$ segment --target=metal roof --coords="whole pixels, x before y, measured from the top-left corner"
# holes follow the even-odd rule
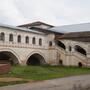
[[[71,32],[77,32],[86,31],[90,31],[90,23],[83,23],[81,24],[66,25],[62,26],[57,26],[53,28],[51,28],[51,30],[64,33]]]
[[[20,25],[17,27],[22,27],[31,26],[44,25],[51,27],[55,27],[54,26],[40,21],[38,21],[30,23],[26,24]]]
[[[20,30],[21,31],[34,33],[39,34],[44,34],[44,33],[32,30],[32,29],[23,28],[14,26],[4,24],[0,24],[0,27],[9,28],[13,30]]]

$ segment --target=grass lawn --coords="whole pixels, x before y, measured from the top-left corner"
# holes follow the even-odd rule
[[[20,81],[15,83],[15,84],[18,83],[22,83],[26,82],[30,80],[36,81],[41,80],[46,80],[51,79],[64,77],[78,75],[86,74],[90,74],[90,68],[85,68],[71,67],[67,67],[53,66],[13,66],[11,69],[11,70],[8,74],[0,75],[0,78],[9,77],[20,78],[24,79],[20,82]],[[12,84],[14,82],[8,82]],[[2,85],[1,86],[2,82],[0,82],[1,84],[0,83],[1,87]]]

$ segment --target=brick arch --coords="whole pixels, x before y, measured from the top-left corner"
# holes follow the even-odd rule
[[[26,58],[26,65],[28,61],[31,56],[36,55],[40,56],[43,60],[43,61],[40,60],[44,66],[46,64],[46,60],[45,56],[42,52],[36,51],[29,53],[27,57]]]
[[[7,54],[10,53],[14,56],[16,57],[18,64],[20,64],[21,63],[19,55],[13,50],[12,49],[2,48],[1,50],[0,48],[0,53],[5,52],[7,52]]]

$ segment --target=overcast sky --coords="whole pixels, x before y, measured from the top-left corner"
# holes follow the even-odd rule
[[[18,25],[26,23],[30,23],[34,21],[40,21],[50,24],[58,26],[59,25],[66,25],[70,24],[83,23],[90,22],[90,0],[0,0],[0,23],[2,23],[12,25]]]

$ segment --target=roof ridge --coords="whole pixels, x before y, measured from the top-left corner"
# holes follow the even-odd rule
[[[21,25],[20,25],[17,27],[28,25],[40,24],[43,24],[53,27],[55,26],[42,22],[40,21],[36,21],[34,22]]]

